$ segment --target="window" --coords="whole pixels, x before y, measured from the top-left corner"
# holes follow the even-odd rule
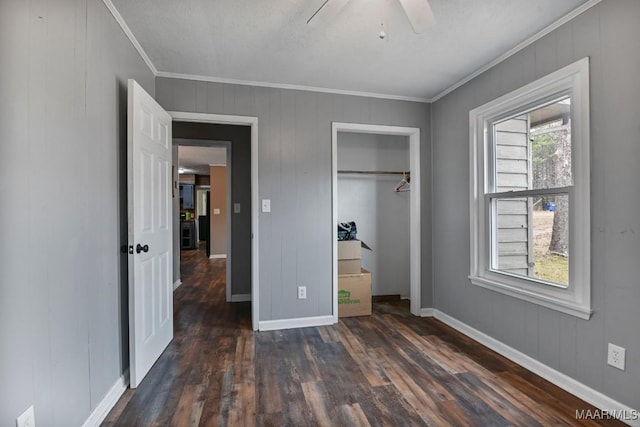
[[[471,266],[470,279],[473,284],[484,287],[586,319],[590,317],[590,270],[589,127],[588,57],[519,89],[470,111],[470,162]]]

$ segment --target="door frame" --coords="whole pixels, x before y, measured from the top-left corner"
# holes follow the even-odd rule
[[[258,118],[251,116],[224,115],[216,114],[173,111],[168,111],[174,122],[188,122],[199,123],[222,124],[244,126],[250,126],[251,130],[251,198],[252,202],[251,211],[252,234],[251,249],[252,258],[251,265],[251,284],[252,318],[252,330],[258,330],[259,312],[259,234],[258,230],[259,224],[260,205],[259,201],[258,182]],[[229,193],[228,202],[232,198]],[[226,153],[230,156],[230,150]]]
[[[338,179],[337,154],[338,133],[359,133],[384,135],[407,136],[409,140],[409,150],[411,181],[410,202],[410,309],[413,315],[420,316],[421,306],[421,225],[420,208],[421,198],[420,155],[420,128],[338,122],[332,122],[332,215],[333,255],[332,259],[333,287],[333,311],[334,321],[338,322],[338,279],[337,256],[337,242],[338,204],[337,197]]]

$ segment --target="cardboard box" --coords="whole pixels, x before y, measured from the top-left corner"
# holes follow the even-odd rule
[[[362,259],[362,254],[361,247],[362,249],[362,244],[360,240],[346,240],[344,241],[338,241],[338,260]],[[354,273],[358,273],[361,271],[359,270]]]
[[[343,260],[338,260],[338,275],[355,274],[360,274],[361,270],[361,259],[345,259]]]
[[[371,315],[371,273],[363,269],[359,274],[346,274],[338,276],[338,311],[339,317],[347,317]]]
[[[338,275],[349,274],[361,274],[362,245],[360,240],[348,240],[346,241],[338,241]]]

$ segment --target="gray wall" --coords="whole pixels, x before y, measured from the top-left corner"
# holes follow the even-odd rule
[[[636,43],[640,38],[640,3],[636,0],[606,0],[433,104],[433,238],[434,292],[435,307],[456,318],[601,392],[634,408],[640,408],[640,341],[638,331],[640,323],[640,262],[640,194],[637,190],[640,179],[640,145],[637,140],[640,133],[640,52]],[[472,285],[467,278],[469,253],[469,110],[586,56],[590,56],[591,96],[591,188],[592,296],[594,315],[586,321]],[[606,365],[606,347],[608,341],[627,348],[627,370],[622,372]]]
[[[396,192],[395,188],[402,178],[402,175],[380,175],[338,174],[338,220],[342,222],[355,220],[358,230],[358,238],[366,242],[373,250],[362,250],[362,266],[372,272],[372,295],[400,295],[404,297],[410,297],[410,257],[409,192]],[[409,146],[408,137],[400,136],[346,133],[338,133],[338,170],[408,171],[410,167],[409,162]]]
[[[180,122],[179,122],[173,122],[173,137],[190,140],[189,145],[209,146],[217,141],[229,141],[231,146],[231,209],[231,271],[232,295],[251,294],[251,288],[251,134],[250,127],[240,126]],[[233,203],[241,203],[241,213],[233,213]]]
[[[259,232],[260,270],[260,321],[326,315],[332,313],[332,297],[331,256],[334,228],[331,222],[331,122],[336,121],[421,127],[423,175],[423,219],[422,242],[423,276],[422,307],[431,307],[431,270],[430,197],[429,166],[430,141],[429,104],[298,91],[163,78],[157,78],[156,83],[157,99],[167,110],[257,116],[259,120],[259,198],[271,199],[271,213],[260,214]],[[307,286],[307,300],[297,300],[297,287],[300,283]]]
[[[155,79],[102,2],[98,0],[43,2],[26,2],[22,0],[2,0],[0,6],[0,129],[0,328],[0,426],[15,425],[15,417],[33,403],[38,426],[80,426],[128,366],[126,255],[120,255],[120,245],[126,241],[126,78],[134,78],[153,95]]]

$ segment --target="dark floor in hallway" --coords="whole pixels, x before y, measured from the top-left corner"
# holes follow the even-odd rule
[[[209,260],[202,250],[183,251],[181,258],[182,284],[174,294],[175,338],[137,389],[126,391],[104,422],[103,426],[241,426],[260,425],[321,426],[400,425],[505,426],[509,425],[546,426],[577,425],[576,409],[594,409],[580,400],[432,318],[416,318],[411,315],[406,301],[374,303],[372,316],[342,319],[333,326],[256,333],[251,330],[251,303],[226,303],[225,298],[225,260]],[[606,419],[598,423],[582,421],[582,425],[623,425]]]

